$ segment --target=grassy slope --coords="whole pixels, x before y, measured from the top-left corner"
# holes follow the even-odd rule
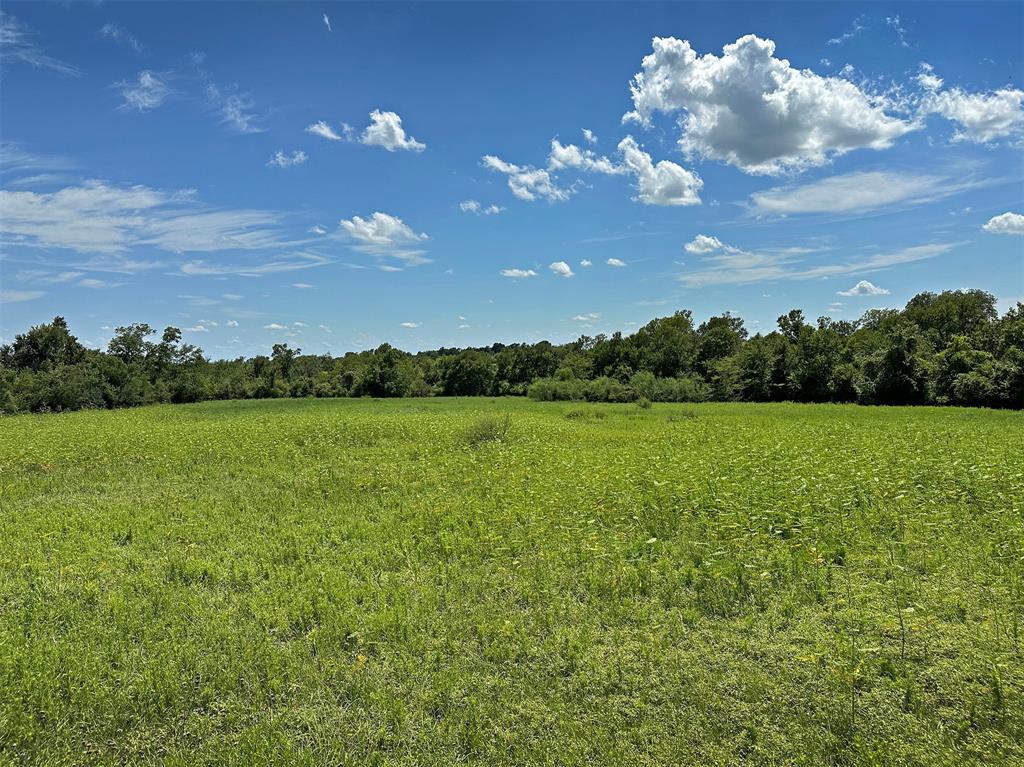
[[[953,409],[899,409],[788,405],[586,406],[479,400],[238,402],[0,419],[0,759],[16,763],[333,764],[899,764],[1021,763],[1024,758],[1024,421],[1019,413]],[[495,411],[512,415],[507,438],[469,447],[466,429]]]

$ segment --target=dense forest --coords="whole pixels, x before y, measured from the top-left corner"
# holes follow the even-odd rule
[[[385,343],[374,350],[343,355],[306,355],[286,344],[275,344],[270,356],[210,361],[198,347],[183,343],[180,330],[168,326],[159,337],[147,323],[118,327],[105,352],[81,346],[62,317],[30,329],[0,349],[0,411],[7,413],[124,407],[163,402],[181,403],[215,399],[298,397],[362,397],[525,395],[541,400],[648,401],[794,401],[905,405],[940,404],[1024,408],[1024,304],[1018,303],[1000,318],[993,295],[978,290],[918,294],[902,309],[872,309],[855,322],[823,317],[810,323],[798,309],[779,317],[777,331],[749,336],[742,319],[726,313],[696,325],[689,310],[653,320],[632,335],[584,336],[568,344],[497,344],[483,348],[444,348],[410,355]]]

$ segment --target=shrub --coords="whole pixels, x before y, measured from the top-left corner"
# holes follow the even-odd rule
[[[646,410],[651,409],[652,405],[651,401],[645,397],[640,397],[636,402],[637,407],[642,410]]]
[[[504,417],[492,416],[481,417],[468,427],[464,433],[464,440],[470,447],[476,447],[487,442],[504,440],[508,435],[511,425],[511,418],[507,413]]]

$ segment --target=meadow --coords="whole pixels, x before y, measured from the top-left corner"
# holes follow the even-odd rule
[[[544,765],[943,765],[1024,763],[1024,421],[1020,412],[954,408],[768,404],[593,404],[441,398],[241,401],[0,418],[0,764]]]

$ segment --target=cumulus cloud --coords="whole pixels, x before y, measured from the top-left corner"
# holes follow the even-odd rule
[[[1018,235],[1024,235],[1024,215],[1012,212],[1008,212],[991,218],[983,227],[985,231],[995,234]]]
[[[856,171],[800,185],[790,185],[772,188],[751,195],[751,211],[761,215],[781,215],[828,213],[858,213],[899,204],[919,204],[945,198],[977,187],[982,183],[962,175],[958,177],[938,174],[891,171]]]
[[[623,267],[627,266],[626,262],[614,257],[606,259],[606,264],[613,267]]]
[[[11,15],[0,10],[0,65],[24,64],[41,69],[48,69],[63,75],[78,77],[82,74],[78,68],[47,55],[37,41],[35,33]]]
[[[637,184],[637,200],[645,204],[668,206],[682,206],[697,205],[701,203],[699,194],[704,182],[697,174],[669,161],[662,160],[655,164],[649,155],[640,148],[632,136],[628,136],[618,144],[626,169],[635,176]]]
[[[423,324],[419,322],[403,322],[399,324],[401,327],[409,329],[414,329],[419,327]]]
[[[484,207],[478,200],[470,199],[460,202],[459,206],[461,211],[478,215],[496,215],[505,209],[493,204]]]
[[[582,132],[584,138],[588,143],[593,144],[597,143],[598,140],[595,134],[589,129],[583,129]]]
[[[569,265],[564,261],[556,261],[549,264],[549,268],[553,273],[566,278],[574,277],[574,273]]]
[[[364,131],[360,139],[362,144],[374,146],[379,146],[390,152],[399,150],[422,151],[426,148],[426,144],[420,142],[405,133],[402,124],[402,119],[395,112],[375,110],[370,113],[371,124]]]
[[[701,255],[711,253],[717,251],[723,251],[732,249],[725,245],[716,237],[702,234],[697,234],[693,240],[684,246],[685,251],[692,254]]]
[[[936,257],[951,251],[956,244],[940,243],[915,246],[891,252],[857,257],[835,263],[810,264],[800,258],[808,250],[790,248],[753,252],[728,245],[710,236],[704,244],[718,243],[718,247],[701,248],[702,267],[682,274],[678,279],[689,287],[701,287],[710,285],[745,284],[767,281],[816,279],[883,270],[901,264],[916,262]]]
[[[570,168],[612,175],[626,172],[626,168],[616,165],[606,157],[597,155],[591,150],[572,145],[563,146],[557,139],[552,139],[548,162],[548,168],[555,171]]]
[[[918,125],[887,114],[879,101],[845,78],[821,76],[808,69],[794,69],[786,59],[775,58],[775,42],[748,34],[723,48],[723,56],[697,54],[688,41],[671,38],[653,38],[653,52],[644,58],[641,71],[630,84],[634,108],[622,118],[649,125],[654,113],[679,114],[682,133],[678,144],[686,154],[725,161],[751,174],[774,174],[822,165],[837,155],[861,148],[884,149]]]
[[[939,90],[937,86],[922,99],[921,110],[923,114],[937,114],[957,124],[957,129],[953,136],[953,141],[963,141],[983,144],[1021,134],[1024,130],[1024,91],[1009,86],[989,93],[969,93],[957,88]],[[941,86],[942,80],[932,76]]]
[[[539,199],[544,199],[554,203],[568,200],[573,190],[558,187],[547,170],[536,168],[532,166],[521,166],[506,162],[493,155],[486,155],[481,159],[484,167],[508,175],[508,185],[514,196],[525,201],[533,201]]]
[[[122,109],[132,109],[142,112],[159,107],[167,98],[171,94],[171,90],[163,79],[164,75],[147,70],[138,73],[136,82],[123,81],[115,84],[120,90],[124,100],[121,106]]]
[[[584,314],[579,314],[572,317],[572,320],[580,322],[587,322],[594,321],[600,318],[600,313],[586,313]]]
[[[226,325],[229,327],[238,327],[240,323],[236,320],[227,320]]]
[[[527,269],[510,268],[500,270],[500,275],[506,277],[516,279],[528,278],[537,276],[537,272],[531,269]]]
[[[584,268],[588,268],[592,266],[592,262],[588,259],[582,259],[579,263],[580,267]]]
[[[915,79],[922,88],[929,91],[936,91],[941,88],[944,82],[942,78],[934,74],[934,68],[926,62],[921,62],[919,72]]]
[[[308,157],[304,151],[293,151],[290,155],[279,149],[267,163],[267,166],[274,166],[282,168],[286,168],[300,165],[306,162]]]
[[[399,218],[379,211],[364,219],[357,215],[349,219],[340,221],[340,225],[355,243],[354,249],[382,258],[396,259],[406,266],[413,266],[430,262],[420,244],[429,239],[426,233],[417,233]]]
[[[264,330],[288,330],[287,326],[277,323],[271,323],[263,326]]]
[[[870,296],[889,295],[890,291],[874,284],[866,280],[861,280],[855,284],[852,288],[844,291],[838,291],[837,295],[849,297],[860,296]]]

